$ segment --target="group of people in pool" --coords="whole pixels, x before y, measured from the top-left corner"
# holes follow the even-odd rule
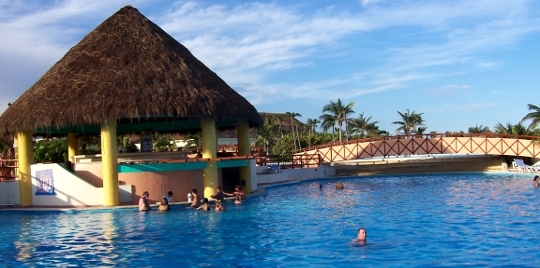
[[[220,186],[216,186],[217,194],[210,196],[215,200],[214,211],[223,211],[226,209],[223,203],[226,195],[229,196],[235,196],[235,204],[241,204],[245,197],[245,194],[238,185],[235,188],[235,192],[231,193],[227,193],[223,192]],[[213,208],[209,203],[208,198],[204,198],[199,206],[199,197],[196,189],[193,189],[191,193],[193,200],[190,206],[198,210],[209,211]],[[357,237],[349,243],[353,246],[365,246],[367,243],[367,233],[366,228],[362,227],[357,230]],[[171,209],[169,204],[173,202],[172,196],[174,192],[170,191],[165,195],[164,195],[158,207],[158,211],[167,211]],[[139,211],[148,211],[152,210],[148,200],[149,192],[145,191],[139,201]],[[540,180],[539,176],[535,176],[534,181],[537,187]],[[336,189],[345,189],[341,182],[336,185]]]
[[[245,193],[241,189],[239,185],[236,185],[234,193],[227,193],[223,192],[220,186],[216,186],[216,194],[210,197],[216,201],[214,207],[215,211],[224,211],[225,209],[224,202],[225,196],[234,196],[235,198],[234,204],[241,204],[245,197]],[[204,198],[201,205],[199,207],[197,203],[195,199],[191,206],[199,210],[208,211],[212,209],[212,205],[209,204],[208,198]]]
[[[224,211],[225,209],[224,202],[225,196],[235,196],[234,204],[241,204],[245,197],[244,193],[241,189],[239,185],[236,185],[234,193],[226,193],[222,191],[220,186],[216,186],[217,193],[210,197],[215,200],[215,205],[211,206],[207,197],[202,200],[202,204],[199,204],[199,197],[196,189],[193,189],[191,193],[193,199],[190,207],[200,210],[208,211],[212,209],[212,206],[217,211]],[[166,211],[170,210],[170,205],[173,201],[172,197],[174,192],[170,191],[165,195],[164,195],[158,207],[158,211]],[[141,197],[139,201],[139,211],[151,211],[152,209],[149,203],[148,198],[150,194],[146,190]]]

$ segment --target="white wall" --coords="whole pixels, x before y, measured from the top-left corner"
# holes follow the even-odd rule
[[[31,166],[32,182],[32,195],[33,205],[38,206],[103,206],[103,188],[93,186],[57,164],[35,164]],[[36,195],[39,183],[36,177],[36,171],[52,170],[55,195]],[[120,202],[131,202],[131,185],[120,185]],[[127,197],[130,199],[126,201]]]
[[[20,191],[19,182],[18,180],[14,180],[12,181],[6,181],[0,182],[0,206],[5,205],[19,205],[21,204],[20,197]]]
[[[257,182],[260,184],[264,184],[277,183],[291,181],[299,181],[308,179],[312,179],[329,177],[335,175],[335,168],[328,166],[321,166],[316,168],[290,169],[282,169],[277,173],[265,173],[267,167],[257,167]]]

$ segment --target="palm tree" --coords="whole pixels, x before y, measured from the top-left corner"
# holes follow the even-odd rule
[[[427,127],[418,127],[416,131],[416,133],[421,135],[424,134],[424,133],[427,129]]]
[[[292,112],[286,112],[286,113],[291,119],[291,132],[294,145],[295,150],[297,149],[295,137],[295,134],[294,121],[296,117],[302,117],[302,115],[298,113]],[[299,148],[300,146],[300,141],[298,140]]]
[[[414,133],[417,127],[420,126],[424,126],[422,117],[423,113],[418,114],[414,111],[410,112],[408,108],[406,113],[402,113],[398,111],[398,113],[401,117],[403,121],[395,121],[391,123],[394,124],[400,125],[400,127],[396,129],[396,133],[400,131],[404,131],[403,132],[406,136],[410,136],[410,134]]]
[[[540,107],[532,104],[528,104],[528,108],[530,112],[532,110],[533,112],[528,113],[522,120],[522,121],[529,120],[529,119],[532,120],[530,126],[529,124],[529,129],[535,129],[538,125],[540,122]]]
[[[330,122],[337,123],[338,127],[339,137],[339,141],[342,142],[342,127],[343,123],[347,124],[348,115],[354,113],[353,109],[354,105],[354,102],[351,102],[344,106],[339,98],[338,98],[337,102],[330,101],[330,103],[324,106],[322,110],[323,114],[319,117],[322,121],[322,124],[325,125],[329,124]]]
[[[469,127],[468,132],[469,133],[486,133],[490,130],[489,129],[487,126],[485,127],[482,125],[478,126],[477,124],[475,127]]]
[[[503,134],[522,135],[528,135],[532,133],[523,125],[523,121],[516,124],[513,124],[509,122],[504,125],[499,122],[495,127],[495,132],[499,134]]]
[[[370,122],[372,117],[365,117],[364,113],[360,114],[358,118],[352,119],[351,119],[349,123],[351,126],[351,132],[355,134],[360,135],[360,138],[364,138],[368,136],[377,136],[379,131],[377,126],[375,125],[379,122],[378,121]]]
[[[328,132],[329,129],[332,129],[332,142],[335,142],[335,133],[334,129],[335,122],[333,117],[330,117],[326,120],[323,119],[322,123],[321,121],[321,126],[323,130],[323,132]]]
[[[267,119],[265,123],[262,127],[257,129],[256,134],[257,136],[255,141],[254,142],[255,145],[263,145],[263,151],[268,152],[272,144],[272,137],[276,128],[278,124],[270,117],[267,117]]]
[[[315,130],[318,124],[322,122],[321,121],[315,118],[313,119],[308,119],[306,122],[306,127],[310,128],[309,129],[308,147],[311,147],[311,137],[314,132],[315,134]]]

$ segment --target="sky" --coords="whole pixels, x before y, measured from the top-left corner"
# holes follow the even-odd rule
[[[320,117],[323,106],[339,99],[345,104],[353,102],[354,118],[362,114],[383,129],[393,134],[399,126],[391,122],[402,121],[397,111],[422,113],[428,132],[467,131],[469,127],[481,126],[493,129],[497,123],[518,123],[529,112],[527,104],[540,105],[540,1],[532,0],[352,0],[332,1],[328,0],[218,1],[210,0],[190,1],[140,0],[125,1],[113,0],[94,1],[56,0],[52,1],[0,0],[0,114],[86,35],[125,5],[132,5],[186,47],[200,60],[255,106],[258,111],[279,113],[292,112],[301,114],[300,121]]]

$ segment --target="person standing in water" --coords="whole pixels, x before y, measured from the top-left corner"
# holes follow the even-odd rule
[[[199,205],[199,198],[197,192],[196,188],[195,190],[194,188],[192,191],[192,197],[193,199],[191,205],[192,208],[197,208]]]
[[[535,185],[535,187],[539,187],[540,181],[540,176],[536,175],[535,175],[533,179],[533,181]]]
[[[148,197],[149,197],[149,193],[148,191],[144,191],[142,196],[141,197],[139,201],[139,211],[148,211],[152,210],[152,209],[149,204]]]
[[[238,184],[235,188],[235,192],[231,193],[226,193],[224,192],[225,195],[230,196],[235,196],[235,204],[241,204],[244,199],[245,195],[243,191],[242,191],[240,186]]]

